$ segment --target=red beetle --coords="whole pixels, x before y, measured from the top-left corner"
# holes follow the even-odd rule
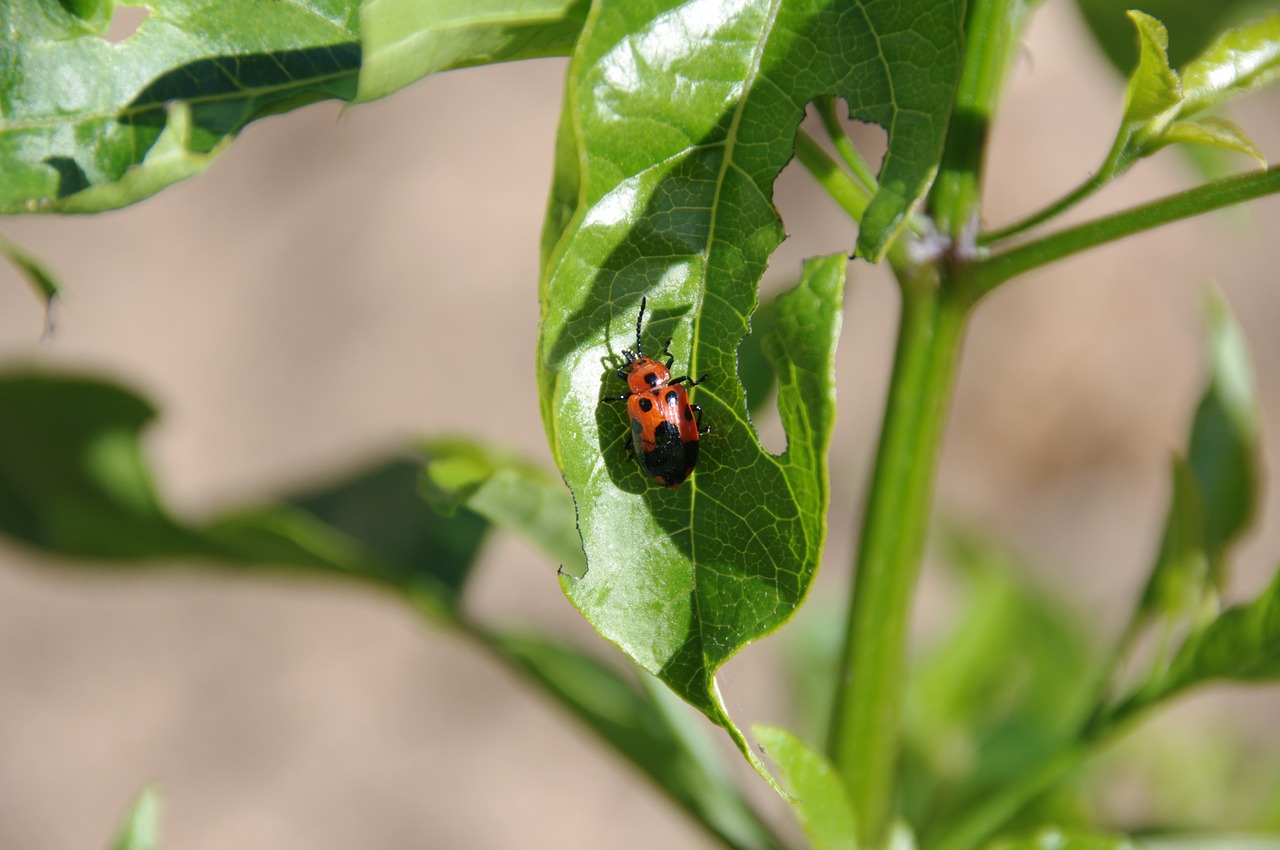
[[[642,298],[636,329],[636,349],[622,352],[626,362],[615,373],[628,383],[630,392],[622,395],[606,397],[603,401],[627,401],[634,453],[647,473],[665,486],[675,488],[685,481],[692,472],[698,460],[700,435],[710,431],[701,425],[701,406],[690,404],[686,387],[696,386],[706,380],[706,375],[695,381],[686,376],[671,378],[670,371],[675,357],[669,353],[670,338],[660,352],[667,355],[666,363],[644,356],[641,349],[641,328],[647,300]]]

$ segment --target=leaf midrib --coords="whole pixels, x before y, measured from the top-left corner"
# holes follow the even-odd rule
[[[700,328],[704,305],[708,294],[708,278],[712,271],[710,254],[717,237],[716,232],[721,195],[729,169],[734,167],[747,178],[749,183],[759,191],[757,184],[748,174],[737,166],[733,157],[742,116],[755,84],[760,78],[764,52],[772,37],[775,28],[781,0],[772,0],[769,5],[765,23],[754,45],[747,73],[743,75],[745,83],[749,82],[735,106],[734,113],[723,143],[725,148],[712,202],[706,243],[702,253],[704,273],[701,286],[702,296],[694,318],[690,348],[690,375],[695,376],[699,373],[696,366],[701,343]],[[714,682],[715,668],[709,664],[705,649],[704,632],[705,619],[701,607],[697,545],[698,535],[692,531],[699,493],[698,483],[695,476],[689,483],[691,490],[688,509],[690,533],[689,559],[692,570],[692,600],[699,638],[699,653],[710,674],[709,681]],[[760,455],[778,465],[778,459],[761,448]],[[771,561],[774,561],[773,553],[766,548]]]

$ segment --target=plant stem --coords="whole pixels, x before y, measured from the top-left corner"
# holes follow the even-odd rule
[[[926,537],[935,469],[969,303],[952,288],[939,285],[937,267],[918,268],[914,277],[903,278],[898,342],[877,458],[863,523],[844,652],[833,715],[829,751],[851,794],[862,848],[882,847],[891,821],[909,613]]]
[[[971,304],[968,268],[939,255],[927,261],[907,259],[901,248],[890,260],[901,286],[902,302],[897,347],[875,467],[865,509],[828,750],[850,793],[862,849],[877,850],[886,844],[892,819],[909,616],[927,532],[934,476],[963,334]],[[1016,44],[1021,17],[1019,0],[971,0],[965,22],[967,49],[938,178],[929,202],[938,230],[952,244],[951,256],[965,258],[971,250],[963,241],[976,232],[986,137]]]
[[[939,232],[958,242],[965,231],[975,232],[980,211],[982,174],[990,124],[995,113],[1012,58],[1017,48],[1021,19],[1018,0],[971,0],[965,23],[967,51],[958,86],[938,178],[930,198],[930,208]]]
[[[931,846],[929,850],[972,850],[981,845],[1038,796],[1050,790],[1082,763],[1093,750],[1086,744],[1082,743],[1067,748],[1041,764],[1029,774],[1014,781],[1002,784],[999,790],[970,809],[967,815],[937,843]]]
[[[878,188],[878,181],[866,162],[854,146],[851,140],[845,132],[837,110],[837,101],[832,97],[823,97],[816,102],[817,111],[834,148],[850,171],[869,192],[874,193]]]
[[[1066,256],[1168,223],[1280,191],[1280,165],[1268,169],[1252,172],[1201,186],[1061,231],[979,261],[970,268],[973,282],[980,294],[985,294],[1012,278]]]
[[[1137,706],[1131,711],[1113,712],[1104,716],[1093,716],[1086,720],[1077,733],[1056,752],[1022,775],[1002,784],[992,794],[970,806],[965,817],[938,842],[930,846],[928,850],[975,850],[985,844],[1037,797],[1050,791],[1104,747],[1124,735],[1135,723],[1138,717],[1148,706]]]
[[[837,164],[835,160],[805,131],[797,133],[796,158],[810,173],[819,184],[855,222],[860,222],[873,194]]]
[[[1109,181],[1099,173],[1091,176],[1065,196],[1034,213],[1014,223],[998,229],[980,234],[978,238],[978,245],[987,245],[1014,236],[1032,228],[1066,211],[1094,193]]]

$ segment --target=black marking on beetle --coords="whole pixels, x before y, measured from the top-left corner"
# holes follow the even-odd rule
[[[643,375],[646,382],[650,387],[654,387],[658,382],[658,377],[654,372],[650,372]]]
[[[642,412],[648,413],[653,409],[653,402],[648,397],[641,397],[638,401],[638,405]]]
[[[683,412],[683,418],[687,421],[692,421],[694,417],[690,406],[685,405]]]
[[[670,390],[666,393],[665,400],[667,405],[673,406],[679,403],[679,394],[674,390]]]

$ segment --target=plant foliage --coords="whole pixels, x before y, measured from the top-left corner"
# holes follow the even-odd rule
[[[1218,110],[1280,78],[1280,15],[1231,20],[1240,4],[1188,4],[1168,15],[1112,11],[1108,0],[1078,2],[1110,56],[1122,27],[1134,50],[1112,149],[1078,188],[1023,220],[993,230],[981,228],[987,135],[1034,3],[1023,0],[412,0],[150,0],[137,32],[111,43],[112,0],[0,0],[0,213],[93,213],[128,205],[207,168],[250,122],[324,100],[370,102],[443,70],[550,56],[569,58],[543,237],[537,370],[543,424],[558,473],[477,440],[440,436],[279,499],[195,521],[168,508],[141,442],[157,411],[147,399],[105,378],[13,366],[0,369],[0,534],[82,568],[197,563],[228,569],[357,579],[403,600],[441,631],[466,641],[549,697],[725,846],[776,850],[789,845],[749,803],[694,722],[701,711],[789,802],[814,848],[1115,850],[1171,847],[1170,838],[1117,836],[1090,822],[1067,788],[1080,766],[1151,710],[1211,681],[1271,682],[1280,677],[1280,576],[1255,598],[1222,608],[1234,552],[1262,504],[1261,414],[1246,344],[1223,299],[1208,303],[1208,375],[1183,449],[1173,456],[1167,517],[1128,627],[1108,653],[1064,606],[1024,579],[1022,561],[991,542],[956,533],[945,553],[961,600],[946,639],[908,657],[909,614],[929,527],[932,484],[962,342],[972,311],[1003,282],[1065,256],[1185,217],[1280,191],[1261,145]],[[723,706],[715,674],[739,650],[787,623],[810,593],[826,542],[835,363],[849,257],[889,264],[902,292],[899,339],[847,617],[805,664],[805,713],[826,715],[824,747],[776,725],[753,727],[776,777]],[[556,564],[565,597],[637,667],[639,677],[552,637],[479,621],[464,604],[473,568],[493,528],[523,536]],[[632,457],[617,371],[631,346],[669,355],[710,425],[693,478],[673,490],[649,480]],[[1190,143],[1245,154],[1263,168],[1046,234],[1040,227],[1165,147]],[[759,281],[785,233],[772,199],[775,180],[794,157],[858,226],[849,253],[808,259],[791,289],[761,306]],[[144,792],[112,847],[139,850],[155,847],[156,795]],[[0,249],[45,300],[60,286],[39,259],[0,236]],[[761,445],[750,416],[775,393],[787,447],[778,455]],[[874,169],[842,129],[846,118],[883,127],[886,150]],[[822,144],[800,126],[810,105],[828,137]],[[1228,846],[1213,834],[1186,839],[1186,846]]]

